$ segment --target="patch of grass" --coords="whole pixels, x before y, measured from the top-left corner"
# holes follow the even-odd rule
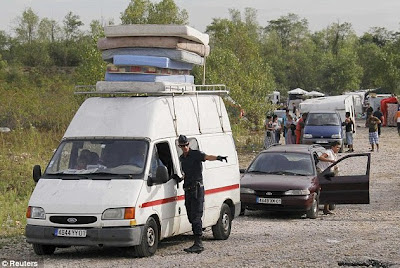
[[[265,132],[260,130],[249,130],[247,123],[241,123],[232,125],[232,130],[235,141],[236,148],[239,154],[259,152],[263,148],[264,142],[264,136]]]
[[[43,167],[47,166],[47,161],[50,159],[62,136],[60,133],[50,131],[41,133],[34,128],[28,129],[20,129],[14,130],[8,133],[0,133],[0,233],[0,237],[23,234],[26,222],[25,214],[29,199],[35,185],[32,176],[32,169],[35,164],[39,164]]]

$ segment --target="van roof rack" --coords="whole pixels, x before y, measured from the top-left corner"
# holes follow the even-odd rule
[[[225,95],[229,94],[229,90],[227,90],[226,85],[221,84],[209,85],[197,85],[189,83],[154,82],[122,82],[100,81],[95,86],[91,85],[75,86],[76,91],[73,94],[80,95],[110,95],[139,96],[158,96],[173,95],[196,94],[202,94]]]

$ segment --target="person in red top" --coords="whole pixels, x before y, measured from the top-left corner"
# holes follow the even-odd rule
[[[303,131],[306,118],[307,118],[308,113],[303,113],[300,119],[297,121],[295,133],[296,135],[296,144],[301,144],[302,140]]]
[[[397,123],[397,128],[399,136],[400,136],[400,106],[399,104],[398,109],[397,113],[396,113],[394,118]]]

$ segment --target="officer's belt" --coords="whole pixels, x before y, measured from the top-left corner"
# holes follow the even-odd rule
[[[202,187],[203,185],[203,183],[199,181],[198,182],[194,182],[196,183],[190,185],[186,187],[184,187],[184,191],[191,191],[196,190],[197,187]]]

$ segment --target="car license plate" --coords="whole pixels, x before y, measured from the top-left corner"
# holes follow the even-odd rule
[[[266,198],[258,197],[257,199],[257,203],[268,204],[281,204],[282,202],[283,201],[279,198]]]
[[[326,140],[317,140],[316,143],[322,144],[326,144],[329,142]]]
[[[68,229],[55,229],[55,236],[70,237],[86,237],[87,232],[86,230]]]

